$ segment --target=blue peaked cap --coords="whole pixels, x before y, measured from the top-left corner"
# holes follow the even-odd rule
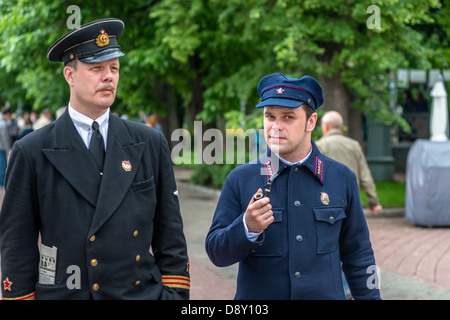
[[[267,75],[261,79],[257,87],[258,92],[261,99],[260,103],[256,105],[256,109],[267,106],[279,106],[292,108],[296,108],[305,103],[309,105],[314,111],[322,105],[324,101],[322,88],[318,82],[313,77],[306,75],[299,79],[286,77],[286,76],[280,73],[276,73]]]

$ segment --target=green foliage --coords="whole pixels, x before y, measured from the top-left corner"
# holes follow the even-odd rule
[[[375,182],[378,197],[380,202],[382,206],[386,208],[397,207],[405,207],[405,189],[406,187],[405,182]],[[364,191],[360,190],[361,203],[363,207],[368,207],[368,202],[367,197]]]
[[[203,110],[196,118],[212,123],[225,117],[241,118],[247,128],[254,123],[254,106],[258,101],[256,86],[260,78],[268,73],[281,72],[291,76],[307,74],[317,77],[338,73],[352,98],[352,107],[393,125],[405,126],[403,119],[388,109],[387,78],[389,70],[401,68],[448,68],[450,59],[448,41],[450,32],[449,7],[445,1],[431,0],[412,0],[346,1],[310,0],[299,2],[295,0],[115,0],[95,2],[84,0],[71,1],[67,0],[0,0],[0,103],[17,101],[19,97],[35,108],[50,107],[55,109],[67,103],[69,91],[62,75],[62,65],[48,62],[45,52],[53,42],[69,30],[66,24],[68,18],[67,7],[73,4],[81,8],[81,23],[107,17],[117,17],[124,20],[126,27],[120,43],[127,56],[121,58],[121,77],[115,110],[136,114],[140,111],[156,110],[162,115],[167,114],[165,85],[170,84],[181,114],[186,111],[193,98],[193,85],[199,80]],[[369,29],[366,22],[370,15],[366,11],[371,4],[380,7],[380,29]]]
[[[229,164],[218,164],[214,165],[200,164],[193,166],[194,170],[190,178],[190,183],[211,187],[217,189],[222,189],[225,180],[228,175],[237,165]]]

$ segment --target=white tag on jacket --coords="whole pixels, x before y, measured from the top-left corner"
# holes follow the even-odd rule
[[[57,252],[57,248],[53,246],[54,247],[49,247],[42,244],[40,246],[40,252],[39,275],[39,284],[55,284],[56,270]]]

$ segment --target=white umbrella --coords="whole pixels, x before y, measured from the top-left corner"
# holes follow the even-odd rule
[[[430,121],[430,125],[431,141],[448,141],[448,118],[447,95],[442,77],[440,75],[438,81],[434,85],[430,94],[432,98],[432,104]]]

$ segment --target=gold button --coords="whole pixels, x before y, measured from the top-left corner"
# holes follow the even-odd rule
[[[96,259],[92,259],[91,262],[91,266],[95,267],[96,265],[97,267],[98,261],[97,259]]]
[[[136,229],[133,233],[133,237],[137,237],[139,233],[138,229],[137,231]]]
[[[100,284],[96,283],[95,284],[94,283],[92,287],[94,291],[97,291],[99,289],[99,285]]]
[[[96,238],[95,235],[92,235],[89,240],[92,242],[95,241]]]
[[[72,54],[70,54],[70,59],[73,60],[74,59],[74,55]]]
[[[136,262],[140,261],[140,257],[141,259],[140,255],[137,255],[136,258]]]
[[[136,280],[138,281],[135,281],[135,286],[138,286],[139,285],[141,281],[140,280]]]

